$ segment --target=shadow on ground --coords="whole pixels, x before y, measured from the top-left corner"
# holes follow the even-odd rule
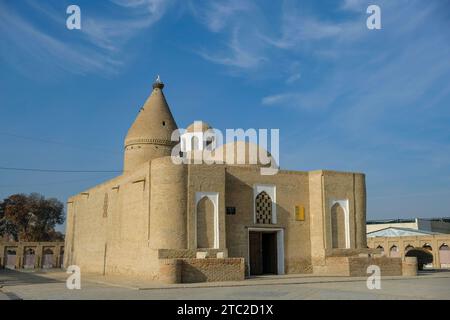
[[[8,269],[0,269],[0,288],[3,287],[21,285],[45,284],[50,283],[60,283],[64,281],[48,277],[45,276],[46,272],[36,271],[31,272],[29,271],[20,271]]]

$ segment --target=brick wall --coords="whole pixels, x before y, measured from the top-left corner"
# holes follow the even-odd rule
[[[221,281],[237,281],[244,280],[245,275],[244,260],[243,258],[210,259],[206,258],[207,259],[182,259],[181,269],[182,267],[181,276],[181,281],[184,283],[204,282]]]
[[[206,252],[206,258],[216,258],[217,253],[223,253],[224,257],[227,257],[228,255],[227,249],[158,249],[158,259],[173,259],[177,258],[181,259],[192,258],[196,258],[197,252]]]
[[[349,266],[350,276],[367,276],[367,267],[370,265],[375,265],[379,267],[381,272],[381,276],[402,276],[402,258],[374,257],[369,258],[367,257],[349,257]]]
[[[375,265],[380,267],[381,275],[384,276],[400,276],[404,273],[402,269],[403,265],[401,258],[377,257],[366,257],[356,256],[348,257],[340,256],[342,257],[335,256],[337,257],[330,257],[326,258],[326,264],[322,265],[314,266],[314,273],[333,276],[344,276],[365,277],[369,275],[367,272],[367,267],[371,265]]]

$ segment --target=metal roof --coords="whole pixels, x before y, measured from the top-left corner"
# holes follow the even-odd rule
[[[380,224],[405,223],[412,223],[416,221],[416,219],[424,221],[439,221],[446,222],[450,223],[450,217],[441,217],[437,218],[410,218],[394,219],[390,219],[370,220],[365,223],[369,225],[376,224]]]
[[[380,230],[374,231],[367,233],[367,237],[395,237],[410,236],[431,235],[439,234],[441,233],[427,231],[419,230],[408,228],[389,227]]]

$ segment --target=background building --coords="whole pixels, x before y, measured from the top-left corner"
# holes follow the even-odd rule
[[[367,221],[367,233],[383,229],[390,227],[399,228],[404,228],[416,230],[442,233],[446,233],[450,234],[450,217],[445,217],[441,218],[420,218],[400,219],[396,219],[374,220]]]
[[[437,269],[450,268],[450,218],[444,218],[422,219],[421,218],[409,219],[383,220],[367,221],[367,239],[368,247],[381,250],[384,255],[391,257],[401,257],[414,256],[418,257],[420,267]]]

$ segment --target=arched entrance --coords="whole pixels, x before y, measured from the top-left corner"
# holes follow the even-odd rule
[[[405,255],[405,257],[416,257],[418,262],[418,270],[422,270],[427,266],[433,263],[433,257],[432,253],[428,250],[424,248],[415,248],[408,250]]]
[[[24,263],[23,267],[26,269],[33,269],[35,265],[35,258],[36,260],[35,250],[32,248],[28,248],[25,250],[24,259]]]
[[[441,245],[439,249],[439,253],[440,267],[443,268],[450,268],[450,247],[446,244],[445,243]]]
[[[7,249],[6,251],[5,268],[11,269],[15,269],[16,263],[16,249]]]
[[[53,268],[54,264],[54,257],[53,250],[49,248],[48,248],[44,250],[44,252],[42,262],[42,267],[45,268]]]

